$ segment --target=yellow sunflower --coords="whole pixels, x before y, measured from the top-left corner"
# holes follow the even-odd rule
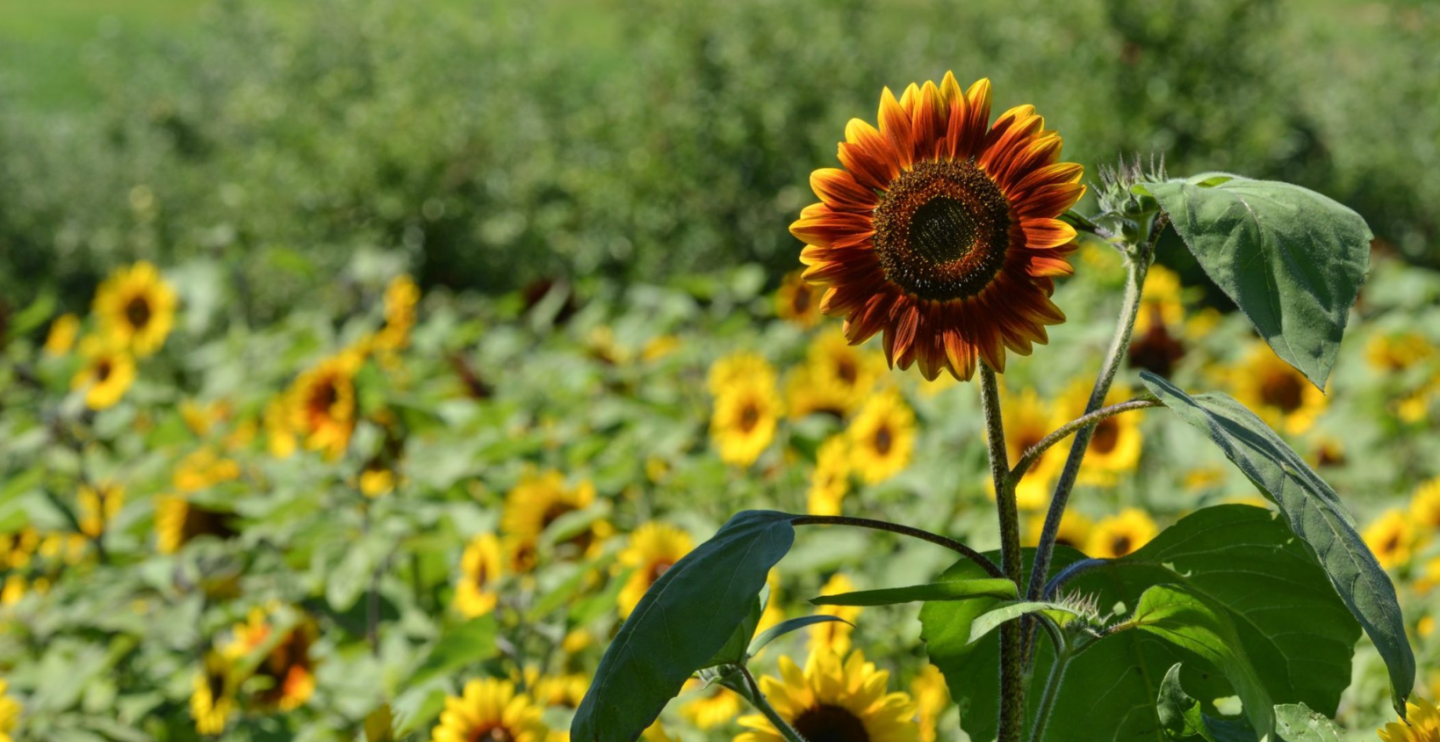
[[[849,489],[850,464],[848,458],[848,442],[845,436],[836,435],[822,443],[817,453],[817,459],[809,490],[807,512],[812,515],[824,515],[829,516],[840,515],[842,511],[842,502]]]
[[[172,483],[181,493],[190,493],[204,490],[224,482],[237,479],[241,473],[238,463],[231,459],[220,457],[209,447],[196,450],[180,461],[172,477]]]
[[[870,397],[846,431],[850,441],[851,463],[858,477],[867,483],[874,484],[887,480],[909,465],[915,442],[916,427],[914,414],[897,391],[890,389]]]
[[[80,526],[83,533],[93,538],[101,535],[109,522],[113,520],[123,507],[125,495],[124,486],[113,482],[99,482],[92,485],[82,485],[79,489],[77,496]]]
[[[44,346],[44,352],[51,357],[62,356],[70,352],[79,333],[80,322],[76,314],[66,313],[57,317],[51,323]]]
[[[622,619],[627,618],[653,583],[671,567],[695,547],[689,534],[673,526],[656,522],[642,524],[631,534],[628,546],[619,556],[621,566],[634,570],[618,596],[619,615]]]
[[[807,367],[814,383],[835,388],[843,398],[842,403],[844,412],[848,413],[864,402],[871,394],[886,368],[883,356],[875,351],[851,345],[839,330],[819,333],[807,350]]]
[[[790,418],[798,420],[813,414],[825,414],[841,420],[853,409],[856,398],[849,387],[833,376],[822,371],[812,364],[806,363],[794,368],[787,376],[785,388],[785,409]]]
[[[127,268],[118,269],[101,284],[94,300],[93,309],[103,333],[121,347],[140,357],[148,356],[161,348],[173,327],[176,303],[176,295],[172,287],[166,283],[154,265],[141,261]]]
[[[566,514],[590,507],[595,502],[596,492],[592,483],[587,480],[572,486],[566,485],[563,475],[554,470],[541,473],[527,472],[507,494],[501,518],[501,529],[509,540],[517,571],[526,571],[533,566],[540,537],[549,526]],[[580,531],[556,546],[560,556],[570,558],[588,558],[596,556],[613,530],[608,521],[594,520]]]
[[[1025,452],[1043,440],[1051,431],[1052,413],[1034,388],[1026,387],[1020,393],[1002,396],[1002,417],[1006,435],[1007,452],[1011,463],[1017,462]],[[1044,508],[1048,501],[1049,489],[1063,461],[1061,447],[1051,447],[1027,471],[1016,487],[1017,505],[1021,510],[1033,510]],[[993,480],[986,479],[993,494]]]
[[[0,535],[0,569],[7,568],[17,570],[25,569],[30,563],[31,559],[40,546],[41,539],[39,533],[32,526],[27,526],[20,530]]]
[[[1120,558],[1141,548],[1158,534],[1158,528],[1155,523],[1144,511],[1134,508],[1126,508],[1116,515],[1103,519],[1092,528],[1086,543],[1085,553],[1092,558]]]
[[[1387,511],[1365,528],[1362,535],[1365,542],[1371,550],[1382,568],[1389,569],[1401,566],[1409,562],[1413,554],[1416,539],[1415,524],[1403,510],[1395,508]]]
[[[850,623],[831,621],[815,624],[810,627],[811,645],[812,652],[829,652],[842,655],[849,651],[852,645],[853,624],[858,618],[862,610],[859,606],[845,606],[827,605],[820,607],[815,611],[816,615],[832,615]],[[856,588],[853,582],[844,574],[836,573],[820,588],[820,596],[826,596],[854,592]]]
[[[318,629],[312,620],[304,618],[293,626],[261,657],[254,674],[268,681],[253,698],[260,708],[290,711],[300,707],[312,697],[315,689],[315,664],[310,655],[310,649],[318,635]],[[269,642],[275,629],[270,612],[255,608],[246,620],[232,628],[232,640],[220,650],[234,661],[244,657]]]
[[[432,731],[431,742],[545,742],[550,732],[542,719],[542,709],[527,694],[517,693],[512,682],[496,679],[470,680],[465,686],[461,696],[447,696],[439,724]]]
[[[1430,701],[1417,697],[1413,697],[1407,701],[1406,721],[1389,722],[1384,728],[1377,730],[1381,742],[1440,742],[1440,708]]]
[[[710,730],[728,724],[737,717],[742,709],[742,699],[735,693],[718,684],[707,685],[703,681],[692,678],[686,682],[682,693],[688,692],[695,696],[680,707],[680,715],[701,730]]]
[[[803,271],[797,270],[785,275],[775,297],[777,317],[791,322],[803,328],[810,328],[817,324],[821,316],[820,309],[821,294],[803,280]]]
[[[10,734],[18,728],[20,715],[22,711],[21,705],[7,695],[8,687],[8,682],[0,678],[0,742],[13,742]]]
[[[476,617],[492,612],[498,601],[497,585],[505,572],[500,541],[493,533],[483,533],[476,536],[465,549],[461,561],[461,578],[457,586],[454,601],[455,607],[468,618]]]
[[[1070,547],[1078,551],[1084,551],[1088,545],[1090,534],[1094,524],[1090,519],[1072,509],[1067,509],[1062,516],[1057,532],[1056,544]],[[1026,546],[1035,546],[1039,543],[1044,524],[1044,515],[1040,514],[1030,520],[1027,537]]]
[[[782,406],[772,379],[757,377],[734,381],[716,397],[711,422],[710,433],[722,460],[729,464],[744,466],[752,464],[773,440]]]
[[[1263,343],[1256,341],[1243,361],[1232,373],[1232,383],[1236,399],[1254,412],[1272,428],[1291,435],[1300,435],[1309,430],[1327,406],[1325,394],[1308,381],[1303,375],[1277,356]]]
[[[358,353],[344,352],[323,361],[316,366],[301,373],[292,384],[289,402],[289,427],[300,437],[307,449],[323,451],[329,459],[335,459],[345,452],[355,425],[356,398],[353,380],[362,360]]]
[[[1175,333],[1180,333],[1185,325],[1185,313],[1182,301],[1182,287],[1177,274],[1157,263],[1148,270],[1131,344],[1127,351],[1129,363],[1134,368],[1145,369],[1164,377],[1170,377],[1179,361],[1185,356],[1185,345]]]
[[[225,400],[214,400],[208,403],[201,403],[191,399],[181,400],[179,407],[181,416],[185,423],[196,436],[204,438],[217,425],[226,421],[231,417],[233,410],[229,402]]]
[[[194,678],[190,705],[197,732],[203,735],[218,735],[224,731],[229,718],[235,710],[235,700],[240,680],[230,659],[217,652],[208,652],[205,658],[203,668]]]
[[[1137,413],[1132,412],[1107,418],[1096,424],[1077,481],[1081,484],[1097,486],[1114,486],[1122,475],[1135,470],[1139,463],[1142,447],[1142,437]],[[1072,385],[1057,404],[1059,414],[1056,418],[1056,427],[1083,415],[1090,395],[1089,384],[1078,383]],[[1108,406],[1129,400],[1132,396],[1129,386],[1117,381],[1111,388],[1106,397],[1104,404]]]
[[[1421,483],[1411,498],[1410,509],[1411,516],[1415,524],[1424,530],[1426,538],[1440,530],[1440,476]]]
[[[204,507],[179,496],[162,496],[157,498],[155,508],[155,524],[157,536],[157,548],[162,555],[174,553],[194,539],[204,536],[211,536],[222,539],[228,539],[237,535],[234,525],[234,514],[226,511]]]
[[[936,742],[939,717],[951,701],[947,685],[942,673],[932,664],[926,663],[918,675],[911,682],[911,693],[916,702],[918,714],[919,738],[920,742]]]
[[[113,406],[119,402],[136,378],[136,368],[134,359],[130,354],[112,343],[91,335],[80,342],[80,352],[83,358],[82,366],[71,380],[72,390],[84,390],[86,406],[94,410],[102,410]]]
[[[747,381],[751,381],[764,386],[774,386],[778,377],[774,369],[761,355],[749,352],[741,352],[729,355],[718,360],[711,366],[707,379],[707,387],[712,396],[719,396],[737,384]]]
[[[1074,250],[1075,230],[1058,218],[1084,195],[1081,165],[1060,162],[1061,139],[1029,105],[1009,109],[990,126],[990,82],[981,79],[964,92],[949,72],[939,84],[909,85],[898,101],[888,88],[881,95],[878,130],[860,119],[850,120],[838,156],[845,168],[814,171],[810,185],[822,202],[805,208],[790,232],[808,245],[801,254],[806,280],[825,288],[821,311],[846,318],[845,334],[855,344],[883,331],[886,359],[904,369],[917,362],[924,377],[934,379],[943,368],[959,379],[971,379],[979,360],[1003,372],[1007,350],[1028,356],[1034,343],[1047,343],[1046,326],[1064,322],[1064,314],[1051,302],[1055,278],[1073,272],[1066,256]]]
[[[408,345],[410,333],[416,322],[415,308],[420,298],[420,289],[411,276],[402,274],[391,280],[384,293],[384,304],[385,326],[373,337],[373,346],[377,351],[391,353],[401,350]]]
[[[570,673],[566,674],[538,676],[528,683],[532,697],[539,703],[545,706],[557,706],[573,709],[578,708],[591,683],[589,677],[582,673]]]
[[[914,720],[915,706],[907,693],[887,691],[889,672],[877,670],[859,651],[842,660],[843,655],[821,651],[811,653],[803,670],[790,658],[782,656],[779,661],[780,678],[766,676],[760,679],[760,689],[780,716],[805,739],[817,742],[919,742],[919,728]],[[735,737],[735,742],[784,742],[785,738],[763,715],[742,716],[739,723],[749,730]]]
[[[1367,343],[1365,349],[1366,358],[1372,368],[1383,373],[1398,373],[1434,357],[1437,348],[1423,335],[1413,330],[1392,334],[1381,333],[1372,336]]]

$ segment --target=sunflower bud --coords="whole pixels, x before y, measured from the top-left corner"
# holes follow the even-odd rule
[[[1147,184],[1165,180],[1163,157],[1158,162],[1152,157],[1147,171],[1138,156],[1128,164],[1122,157],[1115,167],[1100,166],[1101,183],[1096,193],[1103,213],[1096,220],[1116,235],[1122,237],[1127,246],[1135,246],[1147,243],[1155,229],[1161,211],[1159,203],[1150,193]]]

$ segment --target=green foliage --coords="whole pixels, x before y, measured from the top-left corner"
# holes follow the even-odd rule
[[[1301,371],[1322,391],[1335,362],[1349,314],[1367,272],[1372,234],[1360,215],[1325,196],[1287,183],[1251,180],[1227,174],[1209,173],[1186,179],[1145,185],[1169,216],[1174,227],[1209,276],[1239,307],[1278,355]]]
[[[978,597],[1005,598],[1013,599],[1016,595],[1016,585],[1007,579],[982,579],[956,580],[904,587],[852,592],[812,598],[810,602],[815,605],[872,606],[924,601],[939,601],[966,600]]]
[[[1180,679],[1181,663],[1176,663],[1166,674],[1162,681],[1157,702],[1157,715],[1167,737],[1172,742],[1252,742],[1257,738],[1250,728],[1237,728],[1236,723],[1205,716],[1201,703],[1184,692]]]
[[[1416,671],[1414,655],[1406,636],[1394,585],[1361,538],[1350,515],[1335,492],[1286,443],[1251,412],[1225,394],[1211,393],[1191,397],[1163,379],[1147,373],[1142,375],[1148,389],[1187,422],[1206,433],[1226,455],[1267,497],[1277,504],[1295,534],[1313,549],[1338,593],[1384,657],[1389,670],[1393,705],[1401,710],[1413,687]]]

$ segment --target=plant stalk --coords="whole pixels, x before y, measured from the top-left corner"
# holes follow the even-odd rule
[[[747,668],[742,665],[734,665],[743,677],[749,689],[749,701],[769,720],[779,733],[783,737],[789,742],[808,742],[805,738],[788,723],[768,702],[754,678]]]
[[[1019,517],[1014,488],[1009,481],[1009,466],[995,371],[987,364],[982,363],[980,369],[981,402],[986,424],[986,438],[992,477],[994,483],[1001,540],[1001,568],[1007,578],[1014,582],[1018,589],[1023,580],[1023,566],[1019,530]],[[1024,732],[1024,686],[1023,625],[1018,621],[1010,621],[1000,627],[1000,681],[999,742],[1020,742]]]
[[[885,521],[854,517],[809,515],[795,518],[791,521],[792,525],[840,525],[880,530],[907,536],[939,545],[961,554],[979,566],[990,576],[996,578],[1003,578],[1007,575],[986,556],[962,543],[927,531]]]
[[[1103,420],[1129,411],[1164,406],[1160,401],[1153,399],[1135,399],[1102,408],[1071,421],[1059,428],[1025,451],[1011,470],[1008,476],[1013,486],[1017,484],[1033,464],[1050,448],[1068,436],[1085,427],[1094,425]]]
[[[1062,648],[1057,647],[1057,656],[1049,674],[1040,702],[1037,712],[1036,722],[1030,738],[1030,742],[1043,742],[1049,719],[1070,661],[1072,655],[1068,647]]]

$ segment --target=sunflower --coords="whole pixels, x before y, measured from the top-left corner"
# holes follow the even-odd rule
[[[447,696],[439,724],[432,731],[431,742],[545,742],[550,731],[541,718],[542,710],[527,694],[517,693],[512,682],[496,679],[470,680],[465,686],[461,696]]]
[[[1424,530],[1427,537],[1440,530],[1440,476],[1426,481],[1420,484],[1412,496],[1409,508],[1413,522]]]
[[[1070,547],[1078,551],[1083,551],[1088,543],[1094,523],[1088,518],[1073,510],[1067,509],[1062,516],[1057,532],[1056,544]],[[1044,519],[1043,515],[1031,519],[1028,530],[1027,546],[1037,546],[1043,531]]]
[[[1362,535],[1365,542],[1373,553],[1382,568],[1389,569],[1403,565],[1410,561],[1416,541],[1415,524],[1403,510],[1390,508],[1365,529]]]
[[[631,534],[629,544],[619,557],[620,564],[633,571],[618,596],[619,615],[622,619],[627,618],[652,584],[671,567],[695,547],[689,534],[673,526],[655,522],[650,522],[642,525]]]
[[[239,477],[241,472],[238,463],[233,460],[220,457],[211,448],[201,448],[188,455],[178,463],[171,479],[173,484],[182,494],[200,491]]]
[[[1290,435],[1299,435],[1309,430],[1326,407],[1326,395],[1308,381],[1303,375],[1273,353],[1269,347],[1257,341],[1252,346],[1247,356],[1232,374],[1235,397],[1272,427]]]
[[[21,530],[5,534],[0,534],[0,569],[22,570],[28,566],[34,554],[39,548],[41,540],[38,532],[32,526],[27,526]]]
[[[548,471],[543,473],[527,472],[507,494],[501,518],[501,530],[506,534],[517,571],[525,571],[534,566],[540,536],[557,520],[567,514],[593,506],[597,494],[593,485],[587,479],[569,488],[560,472]],[[587,558],[596,556],[613,530],[606,520],[595,520],[557,546],[564,556]]]
[[[752,464],[773,440],[782,406],[772,378],[755,377],[735,380],[716,397],[710,430],[722,460],[729,464],[746,467]]]
[[[742,699],[735,693],[718,684],[707,684],[700,680],[694,678],[687,680],[682,692],[691,692],[696,696],[682,705],[680,709],[681,716],[689,721],[700,730],[709,730],[728,724],[739,715],[742,708]]]
[[[84,390],[86,405],[93,410],[100,410],[115,406],[136,379],[136,369],[133,357],[113,343],[105,341],[94,335],[81,339],[80,352],[84,360],[81,367],[72,379],[71,386],[73,390]]]
[[[10,733],[17,729],[22,708],[19,703],[7,695],[8,687],[8,682],[0,678],[0,742],[13,742]]]
[[[842,654],[820,651],[811,653],[803,670],[790,658],[782,656],[779,661],[780,678],[765,676],[760,681],[760,689],[778,713],[803,738],[812,742],[919,742],[919,728],[914,720],[915,706],[908,695],[902,692],[886,693],[890,673],[878,670],[857,651],[842,661]],[[740,724],[749,730],[735,738],[735,742],[782,742],[785,738],[763,715],[749,715],[740,719]]]
[[[842,655],[850,650],[852,643],[853,623],[863,610],[857,606],[826,605],[818,608],[815,614],[835,616],[848,623],[833,621],[815,624],[810,628],[811,636],[811,647],[813,652],[830,652]],[[820,589],[820,596],[836,595],[855,591],[855,584],[845,574],[835,573]]]
[[[62,356],[70,352],[78,335],[80,322],[76,315],[66,312],[53,320],[50,327],[43,347],[45,354],[53,357]]]
[[[1155,523],[1144,511],[1134,508],[1127,508],[1116,515],[1101,520],[1092,529],[1086,543],[1085,553],[1093,558],[1117,558],[1125,556],[1141,548],[1158,534],[1158,529]]]
[[[465,549],[461,561],[461,579],[456,589],[454,604],[459,611],[469,619],[487,614],[494,609],[498,600],[497,584],[504,574],[504,568],[500,540],[492,533],[483,533],[476,536]]]
[[[416,322],[415,308],[420,298],[420,289],[411,276],[402,274],[391,280],[384,293],[384,304],[385,326],[373,337],[373,347],[380,352],[391,353],[401,350],[408,345],[410,333]]]
[[[809,490],[807,512],[812,515],[840,515],[842,511],[842,502],[849,489],[850,464],[848,458],[848,442],[845,436],[836,435],[822,443],[817,453],[817,459]]]
[[[315,664],[310,655],[310,649],[318,635],[318,630],[313,621],[305,617],[290,628],[261,656],[254,675],[267,679],[268,684],[257,692],[254,700],[262,708],[290,711],[300,707],[312,697],[315,689]],[[232,629],[232,641],[220,650],[236,661],[271,642],[275,626],[268,611],[257,609],[252,611],[246,622],[238,624]]]
[[[1406,370],[1433,357],[1437,349],[1425,336],[1413,331],[1391,334],[1377,334],[1371,337],[1365,347],[1366,358],[1372,368],[1383,373],[1395,373]]]
[[[785,390],[785,409],[790,418],[798,420],[813,414],[824,414],[842,420],[853,408],[855,397],[849,388],[836,378],[823,372],[811,364],[806,363],[798,366],[787,375]]]
[[[707,387],[712,396],[719,396],[737,384],[747,381],[752,381],[763,386],[772,386],[776,383],[777,377],[775,370],[761,355],[748,352],[741,352],[726,356],[716,361],[710,368],[707,379]]]
[[[918,675],[911,682],[911,693],[915,700],[918,713],[919,737],[920,742],[936,742],[939,717],[949,704],[951,699],[945,679],[939,669],[932,664],[926,663]]]
[[[569,673],[566,674],[539,676],[527,683],[533,698],[542,705],[563,707],[571,709],[577,709],[590,685],[590,678],[582,673]]]
[[[217,425],[226,421],[231,417],[233,410],[229,402],[225,400],[215,400],[208,403],[201,403],[187,398],[180,403],[179,410],[182,418],[188,428],[198,437],[205,437]]]
[[[289,403],[289,428],[295,431],[308,449],[324,451],[329,459],[336,459],[345,451],[355,424],[356,397],[353,379],[363,357],[356,352],[343,352],[324,361],[299,375],[292,384]]]
[[[1179,361],[1186,355],[1185,345],[1174,333],[1180,332],[1185,323],[1185,312],[1181,297],[1182,288],[1178,275],[1161,265],[1153,265],[1148,271],[1134,328],[1132,341],[1127,351],[1130,367],[1148,370],[1163,377],[1170,377]]]
[[[821,316],[820,309],[821,295],[803,279],[803,271],[797,270],[785,275],[775,297],[777,317],[791,322],[803,328],[810,328],[817,324]]]
[[[1388,723],[1384,728],[1377,730],[1381,742],[1440,742],[1440,708],[1430,701],[1412,696],[1407,702],[1406,721]]]
[[[1136,470],[1140,459],[1142,442],[1138,415],[1127,413],[1106,418],[1096,424],[1077,480],[1080,484],[1109,487],[1117,484],[1120,475]],[[1058,403],[1057,427],[1084,415],[1090,393],[1089,384],[1078,383],[1071,386]],[[1131,390],[1127,385],[1117,382],[1110,389],[1105,399],[1104,405],[1116,404],[1131,399]]]
[[[23,575],[16,573],[12,573],[5,578],[3,588],[0,588],[0,606],[11,606],[23,599],[26,593],[26,581]]]
[[[1010,462],[1017,462],[1025,452],[1043,440],[1050,432],[1053,415],[1035,389],[1026,386],[1020,393],[1002,397],[1002,418],[1006,433],[1006,445]],[[1017,504],[1023,511],[1044,508],[1048,500],[1049,488],[1061,464],[1061,455],[1057,448],[1051,447],[1026,472],[1016,487]],[[989,487],[993,490],[993,481],[988,479]]]
[[[162,496],[157,499],[155,507],[155,524],[157,535],[157,548],[162,555],[174,553],[194,539],[204,536],[211,536],[222,539],[228,539],[237,535],[234,525],[234,514],[227,511],[204,507],[179,496]]]
[[[879,483],[895,475],[909,464],[916,438],[914,414],[897,391],[890,389],[870,397],[846,432],[850,439],[851,463],[858,477],[870,484]]]
[[[105,335],[138,357],[148,356],[161,348],[174,323],[176,296],[170,285],[164,281],[156,267],[150,263],[141,261],[127,268],[118,269],[101,284],[94,299],[93,310]]]
[[[1027,104],[1006,111],[990,127],[990,82],[981,79],[964,92],[949,72],[940,84],[909,85],[898,101],[888,88],[881,95],[878,130],[860,119],[850,120],[838,156],[845,168],[814,171],[810,185],[822,202],[805,208],[790,232],[808,245],[801,254],[806,280],[826,288],[821,311],[846,318],[845,335],[855,344],[883,331],[886,360],[905,369],[918,361],[923,376],[933,380],[943,368],[962,381],[972,377],[979,360],[1003,372],[1007,349],[1025,356],[1048,339],[1045,326],[1064,322],[1064,314],[1051,302],[1055,277],[1073,272],[1065,257],[1074,249],[1075,230],[1058,218],[1084,194],[1081,165],[1059,162],[1061,140]]]
[[[93,485],[81,485],[77,495],[79,510],[79,521],[82,533],[93,538],[100,536],[108,523],[114,519],[124,504],[125,492],[124,487],[114,482],[100,482]]]
[[[235,699],[240,680],[230,659],[219,653],[211,651],[206,655],[203,668],[194,678],[190,705],[197,732],[203,735],[217,735],[223,732],[228,721],[235,708]]]
[[[878,352],[851,345],[839,330],[819,334],[807,349],[807,366],[812,372],[812,378],[817,383],[834,387],[843,395],[843,409],[848,413],[868,398],[885,369],[884,357]]]

